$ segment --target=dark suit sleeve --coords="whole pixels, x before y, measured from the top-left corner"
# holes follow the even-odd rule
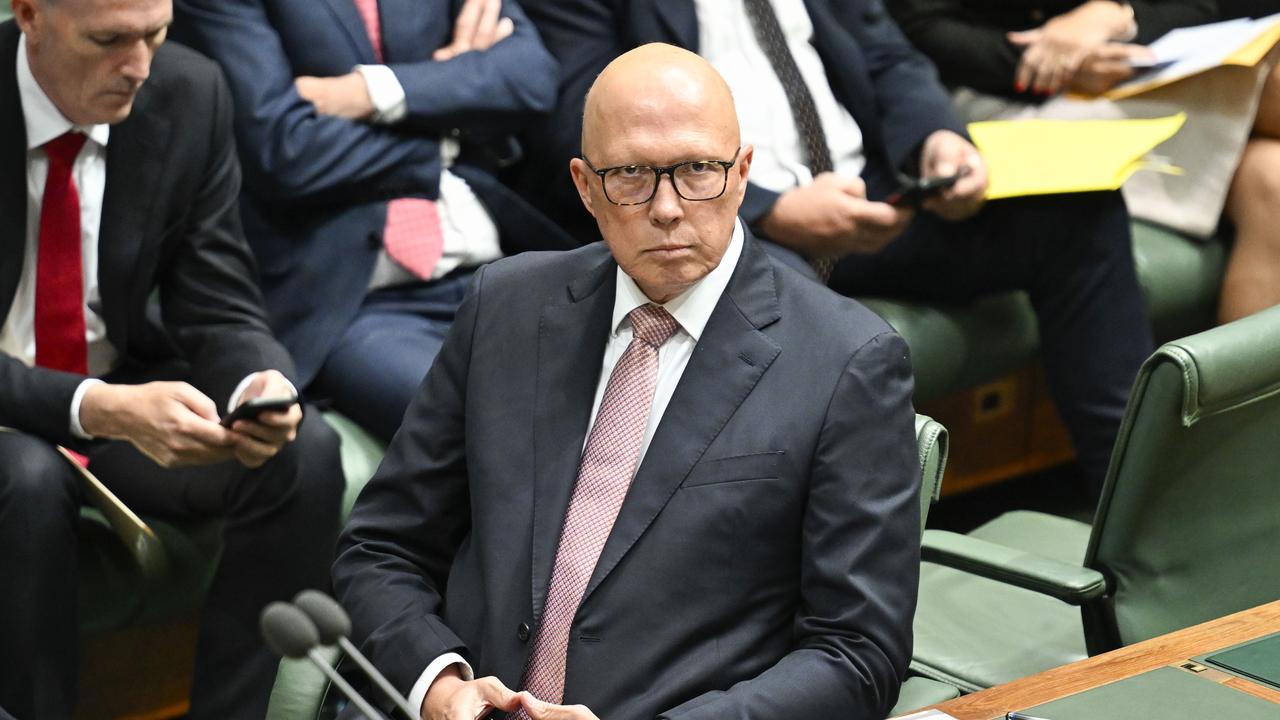
[[[704,694],[661,715],[668,720],[810,718],[843,718],[849,720],[883,718],[894,703],[911,656],[911,625],[916,600],[919,562],[919,466],[915,451],[912,373],[904,340],[887,332],[872,339],[851,357],[832,394],[812,463],[801,550],[799,610],[793,620],[794,649],[768,670],[727,690]]]
[[[406,695],[428,664],[446,651],[467,654],[462,642],[440,617],[444,589],[452,562],[469,528],[470,505],[466,467],[464,413],[468,367],[484,272],[481,267],[459,309],[446,339],[375,476],[362,492],[339,543],[333,574],[335,593],[353,619],[353,636],[367,655]]]
[[[202,176],[192,204],[183,215],[185,222],[162,241],[173,244],[169,261],[159,272],[161,315],[166,328],[191,366],[191,381],[223,407],[236,386],[248,373],[275,368],[293,379],[293,361],[271,333],[266,322],[253,258],[243,235],[237,206],[240,178],[231,125],[231,98],[221,74],[211,68],[203,94],[189,111],[196,117],[208,117],[208,162],[204,168],[192,169]],[[193,119],[191,127],[201,126]]]
[[[1001,28],[968,20],[962,0],[895,0],[890,6],[902,29],[911,42],[938,66],[942,81],[951,86],[961,85],[992,94],[1012,95],[1015,71],[1022,52],[1005,38],[1005,31],[1025,28]]]
[[[0,426],[11,427],[45,439],[56,444],[69,445],[74,443],[70,428],[70,406],[75,390],[86,377],[37,367],[30,367],[8,354],[0,353]]]
[[[492,135],[514,132],[536,115],[550,111],[555,100],[557,71],[556,62],[542,44],[536,30],[516,3],[508,0],[503,3],[502,14],[514,22],[513,34],[484,52],[466,52],[446,62],[427,61],[389,64],[406,93],[407,114],[404,123],[415,128],[425,128],[441,133],[458,129],[467,134]]]
[[[437,182],[438,141],[431,138],[409,136],[388,128],[318,114],[312,104],[302,99],[295,89],[291,63],[261,0],[178,0],[180,38],[216,60],[227,74],[235,105],[235,128],[247,185],[259,198],[282,203],[310,201],[376,199],[427,189],[433,198]]]
[[[925,139],[936,130],[949,129],[965,137],[965,127],[952,108],[949,95],[939,80],[933,64],[909,43],[879,0],[856,0],[848,3],[834,3],[832,10],[841,25],[854,37],[866,59],[875,98],[880,110],[879,119],[891,165],[898,169],[913,169],[918,160],[918,152]]]

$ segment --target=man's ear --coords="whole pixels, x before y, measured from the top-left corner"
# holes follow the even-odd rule
[[[738,173],[739,179],[739,186],[738,190],[740,203],[745,194],[745,192],[748,182],[750,167],[753,160],[754,147],[750,144],[743,146],[739,153],[737,162],[733,170]]]
[[[15,21],[21,31],[28,36],[27,43],[38,42],[43,11],[38,4],[38,0],[12,0],[12,10]]]
[[[570,162],[570,170],[573,181],[584,207],[594,217],[595,215],[590,190],[592,181],[596,181],[596,176],[581,158],[574,157]]]

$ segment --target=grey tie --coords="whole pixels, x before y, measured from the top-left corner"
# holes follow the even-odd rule
[[[770,0],[744,0],[744,6],[757,40],[783,87],[792,117],[800,137],[803,161],[815,177],[834,168],[832,156],[811,91],[804,81],[797,64],[787,45],[781,26]],[[817,257],[810,260],[811,265],[824,283],[828,280],[836,259],[831,257]]]

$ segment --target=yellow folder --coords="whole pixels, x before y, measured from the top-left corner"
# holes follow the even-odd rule
[[[1138,169],[1147,169],[1180,174],[1180,169],[1144,160],[1151,150],[1178,132],[1185,120],[1185,113],[1151,119],[1093,120],[1025,120],[976,122],[968,126],[969,132],[988,165],[990,180],[987,199],[995,199],[1034,195],[1107,190],[1116,190]]]

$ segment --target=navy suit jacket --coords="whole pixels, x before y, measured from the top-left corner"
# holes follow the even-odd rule
[[[522,165],[508,174],[508,181],[583,242],[599,237],[592,220],[582,207],[569,178],[568,161],[580,153],[581,114],[586,94],[597,74],[617,55],[648,42],[664,42],[698,52],[699,29],[693,0],[522,0],[522,5],[561,66],[559,97],[552,115],[524,136],[529,150]],[[922,142],[935,130],[946,128],[965,134],[932,64],[906,41],[880,0],[804,0],[814,26],[813,43],[821,56],[834,96],[851,113],[863,133],[867,163],[863,175],[871,198],[883,197],[894,188],[897,170],[913,169]],[[778,194],[750,184],[740,215],[752,226],[772,208]]]
[[[231,99],[217,66],[187,49],[167,42],[160,48],[128,118],[112,126],[107,151],[107,173],[98,243],[98,277],[107,337],[119,355],[119,365],[105,380],[126,383],[160,379],[186,379],[219,404],[225,403],[239,382],[251,372],[274,368],[293,378],[293,365],[286,351],[269,333],[255,276],[253,257],[243,237],[235,205],[241,182],[231,129]],[[0,23],[0,222],[0,324],[11,309],[23,266],[27,219],[27,139],[15,69],[20,32],[13,20]],[[72,397],[84,376],[25,365],[11,356],[0,354],[0,423],[62,445],[83,446],[70,432],[69,414]]]
[[[365,294],[380,245],[388,199],[410,196],[437,199],[441,162],[439,138],[450,135],[463,142],[463,153],[450,171],[466,180],[496,221],[505,253],[570,246],[562,232],[494,179],[491,171],[514,152],[507,134],[552,106],[556,66],[518,6],[507,0],[502,13],[515,21],[515,33],[486,52],[469,52],[443,63],[430,60],[434,50],[449,43],[460,0],[380,0],[383,55],[406,91],[408,117],[391,128],[319,115],[294,89],[296,76],[338,76],[349,72],[358,64],[379,64],[353,0],[177,0],[173,36],[211,56],[225,68],[235,102],[235,128],[247,187],[242,204],[246,233],[258,257],[272,325],[296,359],[302,381],[308,383],[355,314]]]
[[[738,266],[711,316],[646,452],[584,594],[570,635],[564,702],[585,704],[604,720],[834,718],[881,719],[892,705],[909,661],[919,559],[919,468],[914,444],[911,370],[904,341],[870,311],[777,263],[749,236]],[[334,570],[335,590],[352,615],[355,639],[394,683],[406,692],[429,662],[448,650],[464,654],[476,670],[517,689],[543,612],[560,532],[578,468],[611,321],[617,266],[602,242],[567,253],[526,253],[482,267],[382,466],[361,494],[342,540]]]

